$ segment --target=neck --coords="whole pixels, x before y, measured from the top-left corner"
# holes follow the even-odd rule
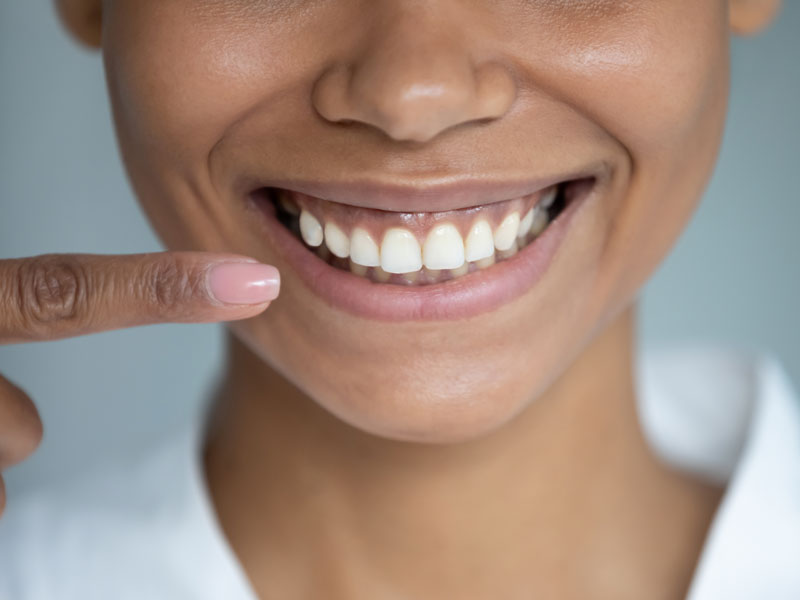
[[[263,597],[390,598],[398,597],[459,598],[517,597],[521,588],[543,597],[638,596],[676,598],[684,595],[720,491],[663,466],[651,452],[641,432],[636,411],[633,371],[633,308],[614,321],[590,343],[554,385],[506,426],[481,439],[453,445],[423,445],[378,438],[343,423],[310,400],[231,335],[228,368],[209,424],[205,460],[209,486],[224,531],[256,589]]]

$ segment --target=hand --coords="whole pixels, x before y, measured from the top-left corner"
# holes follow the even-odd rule
[[[19,259],[0,260],[0,344],[64,338],[120,328],[164,322],[208,322],[244,319],[262,312],[277,295],[280,281],[277,269],[238,255],[197,252],[161,252],[134,255],[51,254]],[[0,470],[24,459],[38,446],[42,435],[42,424],[33,402],[22,390],[0,375]],[[4,483],[0,475],[0,515],[5,505]]]

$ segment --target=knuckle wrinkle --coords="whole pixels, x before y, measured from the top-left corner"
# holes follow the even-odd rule
[[[60,323],[77,321],[81,318],[87,290],[87,278],[85,272],[78,262],[67,257],[43,255],[24,262],[20,267],[18,277],[18,295],[20,313],[27,322],[34,326],[50,326]]]
[[[204,283],[199,274],[190,269],[184,268],[175,258],[161,261],[149,267],[149,272],[144,279],[147,286],[144,292],[148,299],[158,312],[165,316],[172,316],[182,313],[190,301],[197,296]]]

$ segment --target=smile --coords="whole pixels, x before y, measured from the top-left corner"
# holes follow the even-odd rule
[[[330,265],[376,282],[403,285],[431,285],[462,277],[510,258],[537,238],[560,213],[565,205],[564,186],[551,186],[545,190],[525,197],[466,209],[442,212],[403,213],[346,206],[288,190],[272,188],[269,192],[278,220],[309,248]]]
[[[515,198],[436,212],[402,212],[336,202],[286,188],[262,186],[248,196],[263,217],[261,221],[276,248],[310,288],[330,304],[357,315],[382,320],[420,320],[466,318],[498,307],[530,289],[544,274],[568,228],[572,216],[597,187],[596,175],[565,180]]]

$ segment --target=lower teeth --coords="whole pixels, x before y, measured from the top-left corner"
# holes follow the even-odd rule
[[[465,262],[460,268],[432,270],[424,267],[416,272],[399,274],[386,272],[380,267],[368,267],[355,263],[348,258],[340,258],[331,253],[324,243],[315,248],[305,243],[300,232],[299,219],[295,211],[277,198],[277,194],[271,193],[269,197],[275,207],[277,219],[299,239],[304,246],[334,268],[350,272],[357,276],[366,278],[376,283],[386,283],[410,286],[430,285],[455,279],[486,268],[510,258],[535,240],[560,213],[565,206],[564,189],[562,185],[554,202],[546,211],[546,218],[534,223],[530,232],[525,236],[516,240],[508,250],[496,250],[492,256],[473,262]]]

